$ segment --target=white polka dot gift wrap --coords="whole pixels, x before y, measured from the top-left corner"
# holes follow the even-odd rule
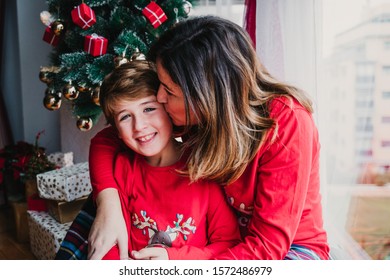
[[[32,252],[38,259],[43,260],[50,260],[54,259],[56,254],[59,249],[62,242],[69,228],[70,228],[71,222],[62,224],[58,223],[55,219],[45,212],[41,212],[28,210],[27,214],[29,229],[30,243],[30,247]]]
[[[90,181],[88,161],[83,163],[78,163],[71,166],[61,168],[43,173],[37,175],[37,185],[40,197],[43,198],[60,201],[65,201],[69,202],[82,197],[87,196],[91,193],[92,189]]]
[[[65,167],[70,166],[74,164],[73,159],[73,152],[68,152],[64,153],[60,152],[55,152],[57,153],[52,153],[48,155],[47,156],[48,160],[56,165],[56,166],[61,167]]]

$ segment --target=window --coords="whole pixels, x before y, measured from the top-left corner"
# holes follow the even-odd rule
[[[390,116],[383,116],[382,119],[382,123],[390,124]]]
[[[327,50],[323,57],[323,66],[320,70],[336,73],[345,72],[342,79],[332,78],[331,74],[323,76],[325,87],[319,88],[318,96],[328,96],[327,102],[318,103],[319,108],[328,112],[322,117],[327,120],[334,120],[334,116],[345,115],[345,121],[334,121],[328,128],[320,127],[320,135],[323,135],[325,150],[324,154],[327,168],[326,173],[326,198],[329,206],[325,210],[332,224],[336,223],[337,230],[329,232],[332,237],[334,233],[351,237],[345,238],[364,251],[355,250],[373,259],[390,258],[390,248],[387,244],[387,237],[379,230],[384,228],[390,208],[390,199],[385,203],[389,205],[376,212],[376,204],[362,195],[360,205],[366,205],[365,211],[359,211],[353,204],[357,196],[357,189],[363,190],[368,194],[376,193],[377,178],[382,174],[381,166],[390,165],[390,131],[386,128],[390,123],[389,107],[380,103],[390,101],[390,91],[388,87],[390,68],[387,58],[390,50],[390,31],[389,27],[390,1],[326,0],[322,2],[323,48]],[[339,88],[345,95],[342,102],[332,91],[326,91],[330,88]],[[364,213],[375,213],[378,223]],[[384,201],[387,198],[377,196]]]
[[[383,66],[383,70],[384,74],[389,75],[390,75],[390,66]]]
[[[243,24],[244,12],[244,8],[245,0],[199,0],[195,6],[194,4],[193,10],[190,15],[193,16],[210,14],[217,15],[221,17],[226,18],[242,26]]]
[[[390,99],[390,91],[386,91],[382,92],[382,98],[385,99]]]
[[[383,147],[390,148],[390,140],[382,140],[381,143],[382,148]]]

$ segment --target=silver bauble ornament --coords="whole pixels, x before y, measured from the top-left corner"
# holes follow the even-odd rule
[[[138,48],[136,48],[134,53],[132,55],[130,60],[132,61],[137,60],[146,60],[146,58],[144,54],[140,52]]]
[[[128,59],[126,57],[120,56],[118,56],[114,58],[114,61],[115,67],[118,67],[128,62]]]
[[[189,1],[183,1],[183,8],[184,12],[188,15],[190,13],[193,6],[192,5]]]

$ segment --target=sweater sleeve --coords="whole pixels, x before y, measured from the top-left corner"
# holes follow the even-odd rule
[[[89,167],[91,183],[93,188],[93,195],[95,199],[99,192],[107,188],[117,188],[117,186],[114,177],[114,162],[116,154],[122,149],[122,143],[117,134],[116,130],[112,127],[107,127],[102,130],[95,135],[91,140],[89,154]]]
[[[208,230],[207,228],[208,240],[208,244],[202,248],[189,245],[183,246],[180,248],[167,248],[169,259],[174,260],[180,260],[211,259],[216,255],[227,250],[229,248],[234,246],[240,242],[240,235],[237,220],[233,212],[232,208],[228,205],[222,190],[219,186],[214,185],[210,188],[209,197],[209,204],[207,216]]]
[[[301,107],[290,108],[287,104],[278,105],[278,111],[274,110],[272,117],[278,122],[277,136],[274,142],[269,139],[273,136],[273,131],[269,134],[264,146],[257,158],[257,183],[255,187],[254,210],[248,226],[248,234],[240,244],[217,256],[216,259],[283,259],[288,251],[297,231],[303,211],[307,194],[312,165],[312,153],[317,147],[313,138],[315,134],[314,123],[309,113]]]

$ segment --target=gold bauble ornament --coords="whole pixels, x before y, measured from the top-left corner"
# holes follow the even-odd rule
[[[65,98],[71,101],[77,99],[79,95],[79,92],[74,85],[70,82],[64,86],[62,90],[62,92]]]
[[[77,121],[77,127],[82,131],[88,131],[92,128],[93,124],[93,122],[91,118],[89,117],[80,117]]]
[[[56,36],[60,36],[64,31],[65,27],[63,22],[60,20],[55,20],[51,25],[51,29]]]
[[[84,84],[79,85],[77,86],[77,90],[80,92],[87,92],[91,91],[91,88],[88,87]]]
[[[47,71],[41,69],[39,75],[39,79],[44,83],[48,84],[52,82],[54,80],[50,77],[50,73]]]
[[[93,90],[91,95],[91,99],[94,104],[98,106],[100,106],[100,88],[99,86],[94,89]]]
[[[39,75],[39,79],[43,82],[47,84],[51,83],[53,81],[53,77],[60,71],[60,68],[55,66],[41,66],[40,69]]]
[[[118,67],[128,62],[128,59],[126,57],[122,56],[118,56],[114,58],[114,61],[115,67]]]
[[[57,110],[61,107],[61,97],[56,94],[52,94],[48,93],[50,94],[46,94],[43,100],[44,107],[47,109],[52,111]]]

